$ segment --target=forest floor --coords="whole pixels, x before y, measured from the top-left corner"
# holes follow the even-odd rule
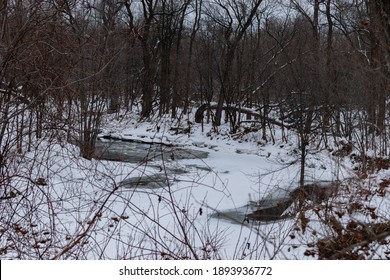
[[[325,140],[314,135],[307,148],[304,186],[300,186],[300,160],[299,137],[293,129],[283,130],[276,126],[267,127],[265,140],[258,126],[248,123],[232,135],[228,124],[222,124],[216,132],[210,123],[199,124],[193,122],[193,115],[175,121],[168,117],[140,121],[135,113],[104,115],[95,158],[88,160],[81,157],[79,148],[60,139],[42,140],[33,145],[24,155],[16,155],[8,167],[9,174],[15,169],[12,183],[16,192],[5,201],[3,214],[14,213],[11,223],[3,218],[2,258],[55,259],[334,259],[387,259],[390,255],[390,175],[388,158],[374,158],[375,151],[365,150],[367,172],[363,172],[359,145],[348,147],[346,139],[330,137]]]
[[[207,239],[214,240],[213,253],[204,253],[204,258],[230,258],[235,259],[248,258],[275,259],[336,258],[389,258],[389,215],[390,203],[389,194],[390,174],[385,158],[372,168],[372,172],[362,173],[358,149],[352,148],[346,152],[346,139],[327,138],[327,145],[315,138],[309,145],[305,165],[305,186],[313,186],[330,190],[331,195],[319,198],[319,193],[293,199],[293,203],[285,206],[275,219],[270,219],[262,211],[267,203],[276,203],[288,197],[298,188],[301,169],[300,165],[299,140],[297,133],[292,130],[282,130],[275,126],[266,130],[267,139],[262,139],[261,129],[250,123],[233,135],[229,131],[228,125],[222,125],[216,132],[210,123],[196,124],[189,118],[180,122],[162,118],[146,122],[136,122],[134,116],[125,115],[120,118],[108,115],[102,127],[101,137],[129,141],[152,143],[164,143],[164,147],[170,151],[180,147],[209,153],[207,158],[178,159],[173,157],[159,158],[156,162],[143,164],[142,174],[164,173],[168,179],[166,183],[174,195],[172,199],[178,207],[191,214],[189,219],[208,235]],[[150,202],[150,193],[162,197],[169,195],[164,188],[149,189],[144,199]],[[204,237],[192,235],[195,245],[199,242],[205,246]],[[166,170],[185,170],[185,172],[173,174]]]

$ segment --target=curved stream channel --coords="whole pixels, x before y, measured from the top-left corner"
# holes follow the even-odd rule
[[[161,161],[173,160],[196,159],[204,159],[208,157],[208,152],[193,150],[181,147],[167,145],[155,143],[147,143],[127,140],[105,139],[101,139],[96,143],[95,154],[95,158],[103,160],[127,162],[132,163],[147,163],[148,167],[154,167],[157,172],[150,174],[144,174],[141,176],[128,178],[121,182],[119,186],[130,188],[134,187],[143,188],[160,188],[166,186],[169,182],[169,175],[178,175],[187,173],[194,168],[205,171],[211,171],[211,169],[204,164],[197,165],[193,164],[182,165],[178,166],[164,165],[165,172],[161,172]]]
[[[292,188],[294,191],[284,191],[276,190],[267,197],[259,201],[251,201],[242,207],[221,211],[216,211],[211,217],[225,220],[234,223],[240,223],[252,221],[270,222],[291,217],[285,211],[304,200],[310,200],[314,202],[320,202],[330,197],[334,191],[332,182],[318,182],[316,183],[308,183],[302,188]],[[106,138],[97,140],[95,152],[95,158],[104,160],[137,163],[148,162],[148,166],[153,167],[157,170],[161,168],[159,162],[163,160],[204,159],[208,158],[208,152],[195,150],[187,148],[153,143],[148,143],[126,140],[119,140]],[[187,173],[194,168],[205,171],[211,172],[212,170],[205,164],[190,164],[177,167],[167,167],[167,173],[157,172],[153,174],[148,174],[138,177],[132,177],[125,180],[120,183],[120,187],[131,188],[160,188],[167,185],[170,175],[178,175]]]

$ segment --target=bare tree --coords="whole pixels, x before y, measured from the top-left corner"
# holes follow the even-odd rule
[[[153,25],[156,19],[157,7],[158,1],[148,0],[141,0],[141,11],[142,17],[137,24],[135,14],[137,10],[136,4],[131,1],[126,1],[125,4],[131,30],[136,34],[141,45],[143,65],[141,82],[142,86],[142,107],[141,118],[147,118],[151,115],[153,107],[153,96],[155,84],[156,67],[156,48],[157,44],[156,37],[153,35],[154,29]]]
[[[372,120],[377,126],[380,131],[384,130],[384,125],[386,109],[386,81],[388,84],[390,72],[390,67],[390,52],[388,48],[390,41],[390,5],[387,1],[379,0],[377,1],[367,1],[366,5],[367,5],[370,21],[368,28],[370,34],[371,52],[371,65],[374,72],[379,73],[382,78],[379,82],[372,85],[373,90],[374,100],[377,100],[377,111],[373,108],[370,113],[376,115],[375,110],[377,113],[377,117],[373,116]]]
[[[234,81],[232,69],[233,60],[236,58],[237,53],[236,52],[240,42],[248,28],[250,27],[254,18],[258,12],[262,0],[258,0],[254,1],[229,1],[215,1],[214,6],[211,6],[207,13],[209,18],[217,24],[221,28],[224,44],[221,55],[220,74],[219,72],[221,88],[218,96],[217,107],[214,122],[214,126],[219,126],[221,122],[221,119],[224,102],[228,102],[234,95],[237,89],[237,81]]]

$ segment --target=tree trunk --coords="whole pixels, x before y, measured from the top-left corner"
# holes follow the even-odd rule
[[[143,58],[144,70],[142,78],[142,102],[141,119],[145,119],[149,117],[152,112],[153,106],[153,98],[154,76],[154,72],[151,59],[151,55],[149,52],[146,41],[142,43],[143,54]]]
[[[368,2],[370,21],[369,27],[371,50],[371,63],[374,79],[372,79],[373,85],[373,92],[372,92],[374,103],[369,110],[370,115],[370,120],[380,132],[384,130],[385,126],[386,106],[386,86],[389,82],[390,68],[390,51],[389,47],[390,43],[390,4],[388,0],[374,0]]]

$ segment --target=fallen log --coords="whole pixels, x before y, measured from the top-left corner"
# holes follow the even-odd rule
[[[256,120],[252,120],[242,121],[243,122],[260,122],[265,120],[266,122],[282,127],[289,129],[294,128],[294,126],[290,124],[287,124],[281,121],[276,120],[268,117],[266,117],[250,108],[240,108],[229,106],[225,106],[224,105],[223,110],[233,112],[246,114],[250,114],[259,119],[260,119],[260,121]],[[197,110],[195,113],[195,122],[197,123],[201,123],[204,117],[204,112],[207,110],[213,110],[217,108],[217,104],[202,104]]]

